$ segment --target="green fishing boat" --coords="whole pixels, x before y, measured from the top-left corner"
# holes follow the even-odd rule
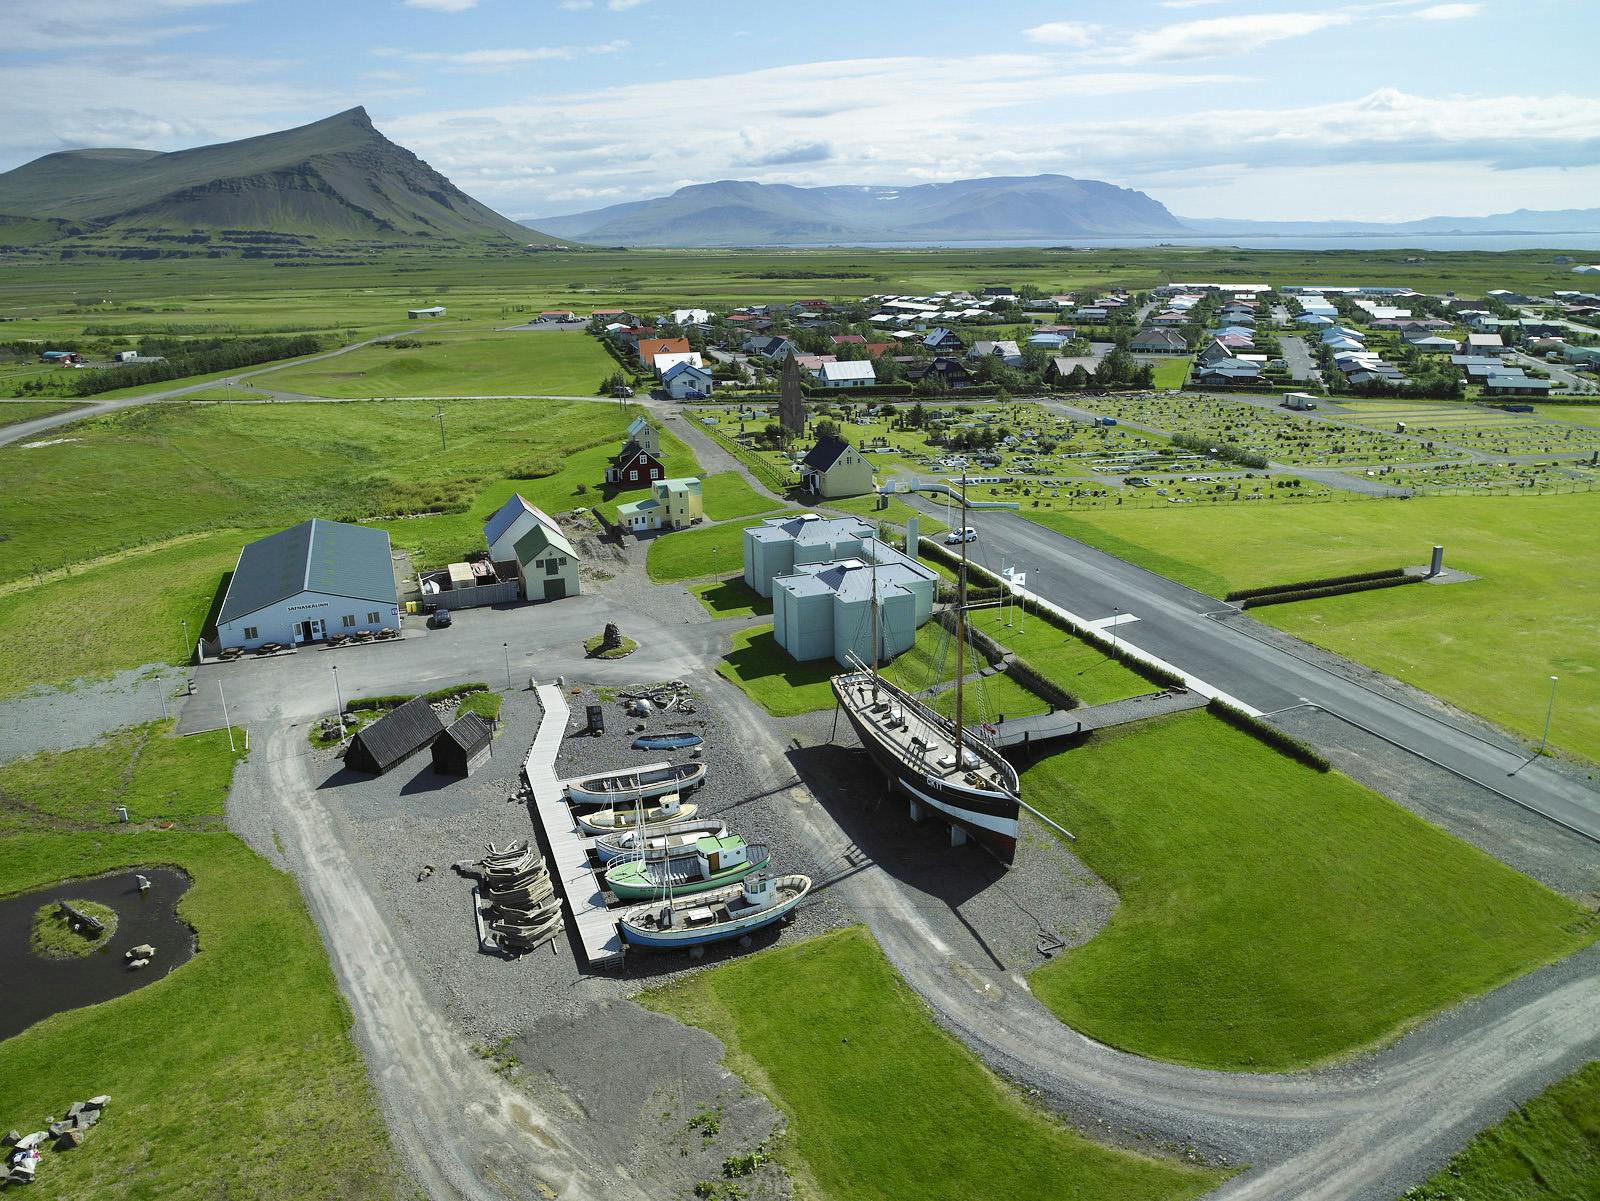
[[[613,861],[605,873],[606,887],[620,899],[634,900],[659,898],[668,895],[686,895],[735,884],[754,871],[764,868],[770,860],[770,852],[765,845],[748,845],[739,835],[728,834],[720,836],[706,835],[681,853],[662,859],[650,859],[634,856]]]

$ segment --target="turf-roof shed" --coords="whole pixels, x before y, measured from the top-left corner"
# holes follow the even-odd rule
[[[345,766],[374,774],[383,774],[419,750],[431,743],[444,732],[443,724],[426,699],[419,697],[406,702],[354,735],[345,757]]]
[[[381,529],[316,519],[312,519],[250,543],[243,548],[218,617],[219,625],[234,621],[307,591],[395,606],[397,599],[388,533]]]
[[[433,768],[436,773],[460,776],[469,776],[490,757],[493,727],[478,714],[469,713],[461,716],[440,734],[431,747]]]

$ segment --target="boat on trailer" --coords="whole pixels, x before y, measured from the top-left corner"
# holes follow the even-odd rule
[[[585,835],[602,836],[626,829],[640,829],[651,831],[653,827],[662,827],[694,817],[698,809],[694,803],[683,803],[676,792],[661,798],[658,804],[648,805],[636,800],[633,806],[605,808],[575,815],[576,822]]]
[[[728,832],[725,824],[717,817],[672,823],[663,827],[646,830],[642,840],[642,852],[647,859],[660,859],[687,848],[692,850],[701,837],[720,836]],[[600,837],[594,845],[595,853],[602,863],[608,863],[625,856],[638,854],[641,850],[641,835],[636,829],[630,828]]]
[[[631,946],[659,949],[690,948],[744,936],[788,918],[813,887],[811,878],[797,874],[773,876],[758,873],[747,877],[740,884],[708,892],[646,904],[624,913],[618,924],[624,941]]]
[[[650,799],[672,793],[683,795],[701,786],[705,780],[706,767],[705,763],[686,763],[676,765],[664,764],[613,771],[569,782],[567,788],[568,798],[575,804],[619,805],[642,799]]]
[[[704,892],[739,882],[747,876],[766,867],[770,861],[770,851],[765,845],[748,845],[740,835],[703,836],[685,851],[652,860],[641,855],[613,861],[604,873],[605,886],[621,900],[651,899]]]

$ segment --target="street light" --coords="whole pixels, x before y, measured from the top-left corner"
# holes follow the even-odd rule
[[[230,752],[235,752],[236,749],[231,727],[231,720],[229,719],[225,696],[222,685],[222,680],[218,680],[219,697],[221,700],[230,747]]]
[[[335,721],[339,724],[341,735],[343,730],[342,719],[343,706],[341,692],[337,673],[339,665],[335,664],[331,667],[336,694],[336,704]]]
[[[1558,676],[1550,675],[1551,687],[1543,733],[1538,754],[1543,755],[1546,749],[1556,687]]]
[[[509,646],[508,642],[503,642],[503,650],[505,657],[505,661],[507,680],[507,691],[509,692],[512,688],[511,670],[509,664]]]
[[[183,645],[185,652],[185,662],[187,662],[191,651],[191,645],[189,639],[187,618],[182,618],[183,636]]]
[[[1117,627],[1120,617],[1120,608],[1114,608],[1114,615],[1111,624],[1111,635],[1114,650],[1118,649],[1117,638]]]

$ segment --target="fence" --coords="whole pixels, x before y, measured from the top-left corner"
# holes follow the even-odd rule
[[[519,599],[519,581],[512,579],[490,584],[423,594],[421,602],[425,607],[436,607],[453,610],[514,602]]]

